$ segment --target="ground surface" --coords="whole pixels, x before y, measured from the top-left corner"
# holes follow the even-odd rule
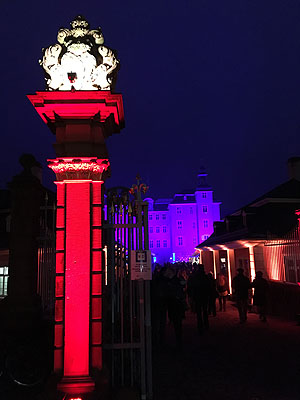
[[[216,317],[210,317],[210,329],[201,336],[197,333],[195,315],[188,311],[183,326],[184,338],[184,349],[176,353],[173,326],[167,326],[167,347],[163,350],[153,352],[153,384],[154,400],[300,400],[300,327],[296,323],[277,318],[269,318],[267,323],[260,322],[256,314],[249,314],[247,324],[239,324],[237,309],[229,302],[227,312],[218,312]],[[0,400],[57,400],[53,392],[55,385],[51,383],[37,393],[9,386],[0,378]],[[103,394],[95,399],[132,400],[138,398],[137,394],[126,390],[107,397]]]
[[[183,326],[184,338],[184,347],[181,353],[176,352],[174,348],[174,336],[172,327],[168,325],[168,349],[154,352],[153,363],[153,384],[155,400],[255,400],[300,400],[300,327],[295,323],[276,318],[269,318],[267,323],[261,322],[256,314],[248,313],[248,321],[244,324],[239,324],[237,309],[229,302],[226,312],[219,312],[216,317],[210,317],[210,329],[201,336],[197,334],[195,315],[188,312]]]

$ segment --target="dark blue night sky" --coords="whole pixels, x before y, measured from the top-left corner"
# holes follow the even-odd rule
[[[49,186],[54,174],[46,169],[46,159],[55,156],[52,147],[54,137],[35,111],[25,95],[44,89],[43,72],[37,61],[42,55],[41,48],[55,43],[59,27],[69,27],[69,22],[78,14],[85,15],[93,28],[102,27],[106,46],[116,49],[121,62],[116,91],[122,93],[124,100],[126,129],[108,140],[112,175],[106,186],[131,185],[138,171],[151,189],[149,193],[152,197],[168,197],[183,190],[194,190],[197,182],[197,172],[203,164],[209,174],[209,180],[215,191],[215,198],[223,202],[223,212],[234,210],[287,179],[286,161],[290,156],[300,156],[300,2],[296,0],[205,0],[101,1],[43,1],[1,0],[1,60],[0,65],[1,87],[1,189],[19,171],[18,158],[23,152],[32,152],[45,167],[45,183]]]

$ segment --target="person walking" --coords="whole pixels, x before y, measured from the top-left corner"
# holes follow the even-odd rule
[[[248,304],[249,290],[251,287],[249,279],[245,276],[244,275],[244,270],[241,268],[237,269],[238,275],[233,279],[232,284],[233,289],[236,301],[239,314],[240,323],[245,323],[247,319]]]
[[[209,283],[209,288],[208,307],[208,315],[213,315],[215,318],[216,314],[216,298],[218,297],[218,293],[216,287],[216,281],[213,276],[213,273],[210,271],[207,275],[207,276]]]
[[[217,275],[217,289],[219,300],[219,310],[225,312],[226,310],[226,301],[228,294],[228,282],[225,275],[221,273]]]
[[[165,272],[164,276],[165,276],[167,280],[166,291],[167,307],[169,320],[173,325],[175,334],[176,344],[176,349],[181,350],[183,345],[182,336],[182,321],[185,317],[185,295],[184,288],[176,274],[175,269],[168,267]]]
[[[203,329],[209,329],[208,312],[208,306],[209,292],[210,288],[209,281],[205,273],[203,264],[199,264],[197,268],[196,268],[191,276],[190,281],[190,288],[192,300],[195,305],[195,309],[197,317],[197,323],[198,333],[201,334],[203,333]]]
[[[151,282],[151,304],[152,326],[152,332],[153,336],[152,339],[154,347],[165,347],[165,333],[167,317],[167,278],[164,276],[166,268],[156,268],[153,274]]]
[[[259,314],[259,317],[262,322],[266,322],[266,313],[267,297],[268,285],[269,287],[267,280],[263,278],[263,274],[261,271],[257,271],[256,276],[251,285],[254,289],[253,305],[256,306]]]

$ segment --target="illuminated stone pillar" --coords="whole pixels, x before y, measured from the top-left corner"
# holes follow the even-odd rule
[[[45,72],[47,91],[41,91],[28,97],[43,120],[48,126],[57,139],[54,145],[57,159],[49,160],[49,167],[56,173],[57,197],[56,286],[54,371],[63,376],[57,388],[68,394],[84,393],[93,390],[94,384],[91,378],[92,369],[102,369],[102,233],[102,184],[109,165],[105,140],[114,133],[118,133],[124,126],[124,116],[122,95],[111,93],[119,65],[114,51],[103,45],[104,39],[101,29],[90,29],[89,23],[81,16],[77,16],[70,24],[70,29],[64,27],[58,31],[57,43],[44,49],[41,64]]]
[[[57,389],[65,393],[76,394],[88,392],[94,390],[94,383],[91,377],[91,369],[102,369],[102,263],[103,257],[102,234],[102,185],[108,173],[109,165],[105,143],[106,138],[114,132],[119,132],[124,124],[123,108],[121,95],[108,92],[86,92],[40,92],[29,97],[38,112],[56,136],[55,147],[57,158],[49,161],[49,167],[56,173],[57,197],[56,279],[54,371],[62,377]]]
[[[102,232],[102,193],[103,175],[108,169],[108,159],[84,158],[74,160],[67,158],[49,160],[49,166],[56,174],[57,195],[56,280],[55,340],[54,368],[57,373],[63,369],[63,378],[58,387],[62,392],[81,393],[93,390],[94,384],[90,377],[90,367],[101,369],[102,365]]]

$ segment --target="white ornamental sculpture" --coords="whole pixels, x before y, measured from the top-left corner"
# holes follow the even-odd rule
[[[46,77],[46,82],[48,90],[60,90],[64,91],[77,90],[110,90],[115,82],[117,71],[119,67],[119,63],[113,51],[107,47],[103,46],[104,38],[100,28],[93,30],[89,30],[89,23],[81,16],[77,16],[70,24],[72,29],[67,29],[63,28],[58,31],[57,39],[58,43],[43,50],[44,52],[43,58],[40,63],[44,69]]]

